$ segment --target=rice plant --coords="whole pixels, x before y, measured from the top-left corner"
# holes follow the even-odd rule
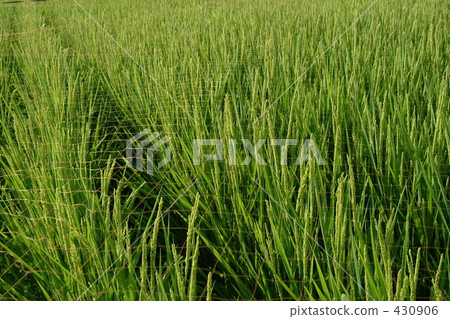
[[[447,300],[450,295],[450,262],[449,249],[450,195],[449,4],[444,1],[380,0],[354,23],[373,1],[217,0],[79,1],[86,13],[71,0],[0,4],[0,300],[341,300],[342,296],[351,300]],[[172,161],[151,174],[128,165],[125,142],[144,129],[170,137]],[[224,161],[206,161],[194,166],[193,143],[195,139],[237,140],[235,162],[228,156],[233,145],[224,142]],[[287,148],[286,154],[271,139],[313,139],[326,165],[311,160],[295,166],[300,146]],[[268,141],[258,149],[267,165],[259,165],[244,146],[243,139],[255,144],[260,139]],[[281,156],[286,156],[288,165],[280,165]],[[205,153],[214,153],[213,147],[204,147]]]

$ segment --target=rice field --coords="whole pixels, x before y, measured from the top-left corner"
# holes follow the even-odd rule
[[[450,74],[449,1],[381,0],[377,1],[335,0],[192,0],[112,1],[88,0],[0,1],[0,300],[448,300],[450,296],[450,113],[449,92]],[[142,168],[130,165],[126,142],[142,131],[156,132],[170,140],[163,148],[170,151],[172,160],[148,173],[149,158],[143,156]],[[194,140],[223,140],[223,161],[202,156],[217,151],[213,145],[203,146],[200,163],[195,164]],[[296,163],[306,140],[313,141],[324,162],[311,155]],[[261,140],[259,161],[247,148]],[[154,157],[160,164],[168,153],[157,152]],[[287,147],[294,138],[299,144]]]

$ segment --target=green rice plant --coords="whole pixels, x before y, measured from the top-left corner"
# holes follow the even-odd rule
[[[50,2],[1,4],[0,18],[0,300],[447,300],[449,296],[450,129],[449,81],[448,4],[437,0],[380,1],[343,34],[371,3],[348,0],[302,1],[195,0],[187,4],[181,1],[110,1],[84,0],[79,2],[105,30],[100,29],[77,5],[54,5]],[[126,141],[144,129],[169,137],[173,161],[150,174],[130,166],[126,157]],[[223,139],[225,160],[194,165],[192,146],[194,139]],[[315,160],[293,165],[305,139],[313,139],[326,163],[321,166]],[[254,144],[262,138],[267,142],[258,150],[268,165],[258,165],[254,159],[242,166],[249,153],[242,144],[243,138]],[[298,139],[299,143],[282,151],[271,139]],[[236,140],[236,162],[228,158],[233,146],[226,141]],[[286,158],[288,165],[280,165],[281,158]]]

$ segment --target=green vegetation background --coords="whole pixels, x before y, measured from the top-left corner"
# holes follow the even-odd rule
[[[449,214],[450,161],[449,70],[449,1],[380,0],[253,126],[254,122],[369,5],[371,1],[304,0],[162,1],[79,1],[100,24],[180,103],[178,107],[73,1],[0,3],[0,300],[340,300],[343,293],[351,300],[446,300],[450,297]],[[196,138],[248,139],[275,138],[314,139],[327,165],[321,167],[313,161],[300,166],[279,166],[279,147],[265,146],[262,151],[270,165],[231,166],[226,162],[192,166],[191,142]],[[151,176],[126,166],[125,140],[146,128],[172,137],[173,162]],[[237,159],[246,157],[241,148]]]

